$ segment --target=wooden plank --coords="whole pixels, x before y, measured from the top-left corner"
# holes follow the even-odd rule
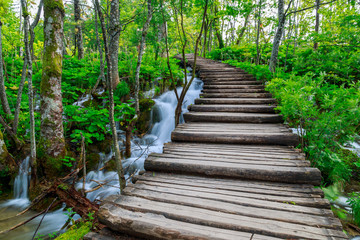
[[[259,184],[252,184],[252,181],[246,180],[242,180],[243,185],[224,185],[224,182],[220,182],[212,181],[206,178],[202,181],[201,180],[185,179],[187,180],[184,184],[184,180],[168,177],[161,177],[161,174],[160,177],[140,176],[136,177],[136,181],[147,182],[154,182],[171,184],[176,185],[191,186],[205,188],[211,188],[237,192],[257,194],[264,195],[269,195],[286,197],[307,198],[322,198],[318,193],[314,191],[304,192],[297,191],[289,187],[277,187],[270,184],[262,186]],[[309,187],[308,189],[312,190],[313,187]]]
[[[276,106],[262,105],[189,105],[188,108],[189,111],[200,112],[236,112],[255,113],[274,113],[274,110]]]
[[[333,229],[341,230],[342,226],[338,219],[334,218],[289,212],[253,207],[237,205],[238,204],[227,203],[220,201],[211,200],[189,196],[181,196],[165,193],[156,193],[151,191],[139,189],[129,186],[124,190],[123,195],[132,196],[146,199],[159,202],[171,203],[173,204],[193,207],[226,213],[234,214],[256,218],[274,220],[316,227],[323,227]]]
[[[223,84],[219,85],[209,84],[203,86],[203,89],[264,89],[264,86],[262,85],[238,85],[228,84],[230,85]]]
[[[303,183],[317,185],[321,185],[321,174],[319,170],[315,168],[303,167],[292,167],[272,166],[256,165],[229,163],[210,161],[195,161],[184,159],[154,159],[148,158],[144,164],[144,168],[149,171],[172,172],[179,173],[200,174],[209,176],[226,177],[245,179],[251,179],[277,182],[298,183]]]
[[[226,88],[222,89],[223,88],[211,89],[206,89],[206,88],[201,91],[204,93],[265,93],[265,90],[263,89],[230,89]]]
[[[269,152],[271,151],[266,152],[264,151],[244,150],[240,148],[237,150],[229,151],[217,150],[203,149],[199,148],[195,150],[191,149],[187,149],[186,147],[183,148],[179,146],[178,148],[170,148],[166,145],[164,148],[164,153],[179,154],[189,155],[194,155],[201,154],[207,156],[207,155],[215,157],[231,156],[232,157],[253,157],[251,158],[264,157],[285,160],[305,160],[304,154],[301,154],[295,151],[289,154],[280,153],[274,152]]]
[[[135,197],[121,196],[116,200],[114,201],[114,205],[130,210],[138,212],[148,212],[158,214],[162,214],[170,219],[215,227],[232,230],[251,232],[277,237],[292,238],[324,239],[331,236],[338,237],[347,237],[343,232],[330,229],[320,228],[277,221],[264,219],[259,219],[231,214],[218,212],[209,210],[167,203],[153,201]]]
[[[237,85],[261,85],[263,84],[259,81],[240,80],[232,80],[224,79],[221,79],[217,80],[211,80],[203,81],[204,83],[204,85],[230,85],[228,84]]]
[[[140,181],[133,185],[136,188],[143,189],[155,192],[169,193],[184,196],[190,196],[226,202],[246,206],[260,207],[260,208],[301,213],[323,216],[333,217],[333,213],[329,207],[329,202],[316,198],[312,199],[306,198],[299,198],[286,196],[260,195],[246,192],[233,194],[235,191],[228,191],[221,188],[214,188],[182,185],[178,184],[168,184],[165,182]]]
[[[175,155],[177,154],[171,154],[168,153],[164,154],[156,155],[154,154],[146,158],[150,160],[160,159],[164,160],[164,161],[169,158],[182,159],[190,160],[195,162],[197,161],[201,161],[220,162],[237,164],[252,165],[272,166],[287,167],[310,167],[310,162],[308,161],[294,160],[284,160],[266,159],[236,158],[214,158],[203,156],[182,156],[181,154]]]
[[[279,114],[257,113],[248,113],[226,112],[220,112],[222,113],[214,112],[190,112],[183,114],[183,115],[186,122],[218,122],[241,123],[279,123],[283,122],[282,118]]]
[[[276,100],[272,98],[198,98],[200,99],[195,99],[195,104],[272,104],[276,102]]]
[[[201,96],[199,97],[208,98],[270,98],[273,96],[269,93],[203,93],[199,95]]]
[[[237,180],[218,178],[213,178],[203,177],[184,175],[173,174],[154,172],[148,172],[140,176],[134,176],[135,181],[139,180],[148,181],[157,181],[164,182],[171,181],[172,184],[185,185],[191,185],[214,188],[226,190],[236,191],[240,191],[240,189],[249,188],[250,190],[255,189],[260,189],[273,190],[277,196],[294,196],[290,194],[296,193],[300,193],[302,194],[307,193],[323,197],[324,195],[323,191],[319,188],[315,188],[311,185],[307,184],[300,184],[278,183],[259,181],[249,181]]]
[[[299,143],[298,137],[294,134],[290,134],[276,133],[259,135],[251,133],[238,133],[234,134],[226,132],[226,133],[205,133],[200,132],[196,133],[174,131],[171,135],[172,141],[186,142],[207,143],[217,143],[240,144],[263,144],[272,145],[270,144],[279,145],[284,145],[297,146]]]
[[[160,214],[136,212],[127,210],[117,206],[112,203],[106,202],[100,209],[98,214],[100,222],[109,226],[112,230],[126,233],[132,235],[136,235],[142,237],[154,239],[182,239],[189,240],[193,239],[206,240],[227,240],[232,239],[247,240],[251,239],[252,235],[253,234],[239,231],[226,230],[195,224],[170,219]]]

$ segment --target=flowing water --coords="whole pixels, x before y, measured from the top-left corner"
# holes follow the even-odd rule
[[[155,99],[155,106],[153,107],[151,121],[151,131],[142,138],[134,137],[132,140],[132,153],[131,157],[123,161],[123,165],[126,172],[126,179],[144,169],[144,161],[151,152],[162,153],[164,143],[171,141],[171,133],[175,127],[174,114],[177,102],[176,97],[173,91],[168,91]],[[0,231],[7,229],[35,215],[35,212],[30,211],[21,216],[11,218],[29,205],[28,193],[29,177],[29,156],[22,163],[18,175],[15,180],[14,185],[14,199],[0,203]],[[100,157],[100,161],[96,170],[89,172],[86,177],[85,189],[90,190],[102,183],[103,187],[88,193],[87,198],[91,200],[102,199],[110,195],[119,194],[119,186],[117,173],[112,171],[106,171],[102,170],[104,164],[113,157],[113,153],[99,153]],[[47,214],[42,223],[38,233],[44,235],[58,231],[68,219],[63,208]],[[39,217],[34,220],[19,228],[7,234],[0,235],[0,239],[24,240],[31,239],[42,217]],[[187,112],[187,106],[193,103],[196,98],[198,98],[202,88],[202,83],[199,79],[195,78],[186,95],[183,106],[183,113]],[[118,129],[120,144],[120,149],[124,148],[122,141],[125,137],[122,131]],[[80,182],[76,184],[76,188],[82,188],[84,183]],[[178,88],[178,92],[181,92],[182,88]],[[188,79],[192,78],[189,72]],[[181,115],[181,123],[184,119]]]

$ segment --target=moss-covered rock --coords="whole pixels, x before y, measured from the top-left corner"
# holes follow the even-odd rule
[[[12,176],[16,171],[16,164],[14,160],[8,151],[4,140],[4,136],[0,130],[0,193],[7,192],[12,189],[11,188],[10,184],[12,177]]]
[[[151,99],[141,99],[139,102],[140,111],[141,113],[135,125],[139,135],[145,134],[149,129],[150,128],[151,112],[152,107],[155,105],[155,101]]]

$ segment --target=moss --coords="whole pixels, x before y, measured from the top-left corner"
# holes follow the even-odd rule
[[[50,8],[48,9],[53,10],[57,8],[62,12],[64,13],[65,11],[64,5],[62,0],[44,0],[44,10],[46,10],[46,8]]]
[[[59,184],[58,187],[59,188],[65,191],[67,191],[69,188],[69,186],[63,183],[64,184]]]
[[[83,239],[84,236],[91,231],[92,225],[92,223],[90,222],[86,222],[84,223],[78,225],[80,226],[73,226],[68,230],[55,239],[58,240],[66,240],[70,239],[77,240]]]
[[[140,111],[141,113],[135,125],[140,135],[145,133],[149,130],[150,126],[151,112],[152,107],[156,104],[155,103],[152,99],[141,99],[139,102]]]

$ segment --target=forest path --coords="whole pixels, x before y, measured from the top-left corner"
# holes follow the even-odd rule
[[[183,115],[186,123],[178,126],[172,133],[172,142],[165,145],[163,154],[151,154],[145,162],[146,173],[135,177],[134,184],[128,185],[121,195],[114,195],[104,200],[99,211],[99,220],[111,229],[144,239],[260,239],[347,239],[339,220],[333,216],[329,202],[325,199],[322,190],[313,187],[321,183],[321,175],[319,170],[311,167],[304,154],[294,148],[298,143],[298,139],[282,121],[282,117],[274,112],[275,100],[265,91],[262,83],[240,69],[225,64],[198,57],[196,69],[204,83],[203,95],[189,108],[190,112]],[[189,65],[193,64],[193,55],[187,55]]]

